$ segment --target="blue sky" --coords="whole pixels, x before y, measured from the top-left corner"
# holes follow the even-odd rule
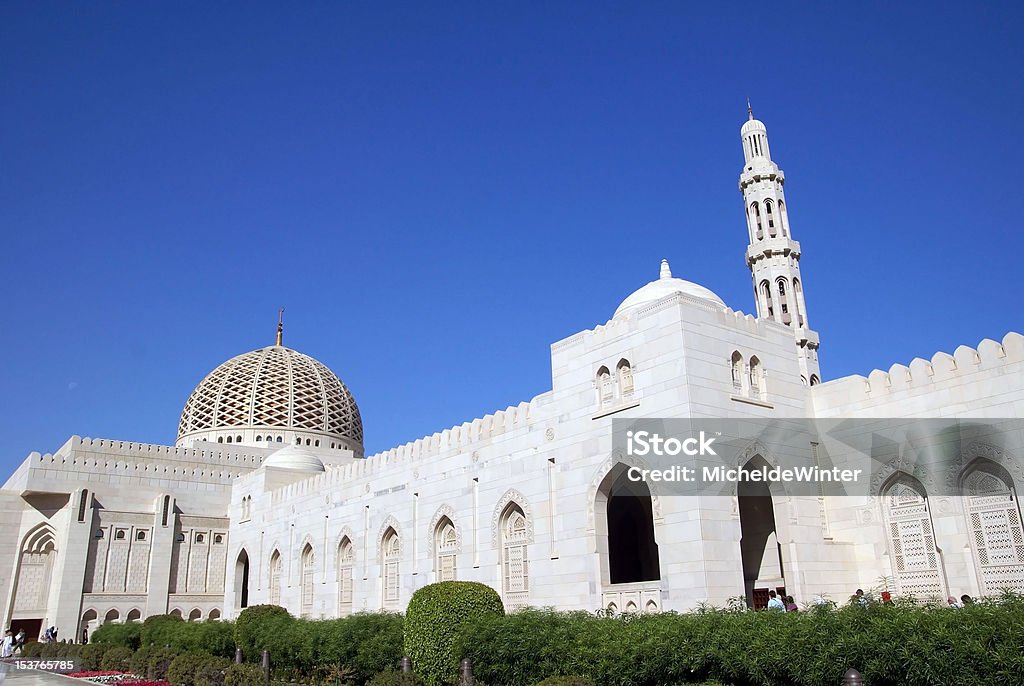
[[[792,231],[801,244],[809,319],[822,336],[821,365],[827,380],[1022,330],[1020,153],[1022,6],[916,3],[742,6],[736,3],[4,3],[0,5],[0,221],[3,238],[2,463],[9,472],[30,450],[53,451],[71,434],[169,443],[186,396],[208,371],[229,357],[272,342],[278,306],[287,307],[285,343],[322,360],[351,386],[363,414],[369,453],[384,449],[527,399],[550,388],[549,343],[606,321],[624,296],[656,276],[661,257],[670,258],[675,275],[707,285],[736,309],[753,311],[750,278],[743,261],[746,235],[737,180],[742,161],[739,133],[748,95],[769,131],[773,155],[786,172]]]

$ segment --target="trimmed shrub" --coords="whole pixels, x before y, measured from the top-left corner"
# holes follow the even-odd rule
[[[29,658],[37,658],[41,657],[42,651],[44,644],[37,641],[27,641],[22,648],[21,656]]]
[[[177,655],[174,650],[168,648],[153,646],[150,651],[147,662],[146,677],[151,680],[160,680],[167,679],[167,675],[170,665]]]
[[[284,607],[272,605],[256,605],[244,609],[235,621],[233,631],[235,644],[242,649],[246,660],[259,661],[262,650],[267,649],[271,651],[276,662],[288,652],[287,647],[281,643],[281,635],[289,630],[294,620]]]
[[[90,643],[82,647],[79,655],[80,663],[80,668],[84,671],[94,671],[100,669],[102,660],[107,651],[114,646],[107,644],[96,644]],[[44,649],[49,646],[54,644],[44,644]]]
[[[130,660],[133,654],[132,650],[127,647],[119,645],[115,645],[110,647],[102,657],[100,661],[100,669],[108,671],[118,671],[125,672],[130,671]]]
[[[140,630],[140,646],[162,646],[174,644],[177,632],[186,624],[183,619],[177,616],[164,614],[147,617],[142,624]]]
[[[138,649],[141,644],[141,638],[142,624],[133,621],[125,623],[107,623],[97,628],[90,637],[90,643],[103,643],[111,645],[126,647],[133,651]]]
[[[1024,598],[1009,597],[996,602],[982,602],[957,611],[943,607],[880,605],[834,609],[822,607],[799,613],[749,612],[710,610],[692,614],[631,615],[612,618],[585,614],[530,610],[503,617],[478,621],[462,636],[461,653],[474,660],[474,672],[484,682],[509,686],[526,686],[560,674],[587,677],[597,686],[653,686],[714,681],[745,686],[838,684],[847,668],[860,670],[872,686],[982,686],[993,683],[1024,683],[1024,657],[1018,647],[1024,643]]]
[[[404,626],[404,640],[405,652],[412,660],[418,672],[429,686],[439,686],[455,681],[462,655],[459,649],[465,627],[475,622],[504,617],[504,608],[498,593],[489,586],[476,582],[447,581],[424,586],[414,593],[407,608]]]
[[[593,681],[586,677],[574,676],[554,676],[546,679],[538,683],[537,686],[594,686]]]
[[[261,668],[254,665],[244,664],[231,664],[226,671],[224,681],[224,686],[264,686],[265,682]]]
[[[417,674],[397,672],[392,670],[388,670],[379,673],[367,682],[367,686],[424,686],[424,682]]]
[[[148,669],[148,663],[154,649],[152,646],[143,646],[133,653],[129,660],[129,672],[143,678],[147,677]]]
[[[231,661],[225,658],[198,653],[187,653],[176,656],[167,669],[167,678],[172,686],[223,686],[226,672],[232,665]]]

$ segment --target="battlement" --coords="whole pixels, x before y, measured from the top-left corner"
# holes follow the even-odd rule
[[[988,370],[1024,362],[1024,335],[1011,331],[999,342],[985,338],[974,348],[962,345],[957,348],[952,355],[944,352],[937,352],[928,360],[916,358],[908,365],[894,364],[887,370],[874,369],[867,376],[853,375],[825,382],[811,389],[815,393],[825,393],[839,385],[859,384],[865,397],[883,393],[897,391],[962,377],[984,370]]]
[[[321,492],[349,481],[381,473],[393,466],[408,464],[422,459],[460,453],[479,443],[527,426],[531,419],[531,412],[537,402],[536,398],[529,403],[524,402],[416,440],[327,471],[277,489],[271,493],[273,505],[283,504],[299,497]]]
[[[77,480],[77,474],[84,473],[158,480],[189,480],[227,486],[240,475],[259,467],[264,458],[262,451],[248,449],[238,452],[197,448],[184,448],[73,436],[54,453],[31,453],[7,483],[13,487],[29,478],[35,470],[46,470],[47,478]]]
[[[72,436],[56,453],[61,454],[72,451],[100,452],[109,455],[122,455],[129,458],[166,460],[245,467],[252,469],[258,468],[266,456],[271,450],[239,446],[238,450],[218,445],[216,449],[211,448],[181,447],[105,439],[95,439],[86,437]]]

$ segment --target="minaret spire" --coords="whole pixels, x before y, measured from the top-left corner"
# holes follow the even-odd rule
[[[284,307],[282,306],[279,310],[279,319],[277,327],[275,346],[282,346],[283,334],[283,317]]]
[[[800,267],[801,249],[790,230],[789,211],[784,192],[785,174],[771,158],[765,124],[753,117],[748,98],[748,121],[743,124],[741,132],[744,154],[744,166],[738,184],[743,196],[750,240],[745,260],[751,272],[759,320],[772,320],[791,328],[795,336],[802,378],[809,386],[820,382],[818,355],[819,335],[809,327]]]
[[[752,111],[751,103],[749,97],[747,97],[747,102],[748,120],[753,120],[754,118]]]

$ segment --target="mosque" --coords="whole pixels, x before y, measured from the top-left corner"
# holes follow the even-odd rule
[[[920,477],[896,449],[862,495],[788,495],[772,484],[737,486],[732,493],[674,496],[660,484],[623,480],[636,459],[615,447],[613,422],[646,417],[747,421],[912,418],[1024,418],[1024,337],[1017,333],[862,375],[824,381],[819,370],[819,334],[811,327],[800,270],[801,248],[791,228],[784,173],[772,158],[765,125],[751,114],[740,130],[744,160],[740,177],[756,316],[733,310],[709,288],[675,277],[665,260],[653,280],[626,297],[606,322],[551,344],[551,387],[528,401],[374,455],[364,456],[362,419],[354,396],[340,379],[318,360],[283,345],[281,326],[274,344],[229,359],[204,377],[184,404],[174,446],[73,436],[55,452],[28,454],[0,492],[0,608],[4,623],[34,635],[53,624],[68,638],[100,625],[171,613],[190,621],[232,617],[251,604],[273,603],[304,617],[334,617],[362,611],[402,611],[416,589],[441,579],[475,580],[495,587],[509,610],[529,606],[628,612],[684,611],[738,597],[759,608],[771,589],[783,590],[803,604],[819,594],[843,602],[853,589],[879,586],[920,597],[1024,591],[1024,532],[1016,489],[1024,455],[1003,443],[969,442],[942,480]],[[753,440],[735,466],[773,465],[780,459],[769,445]]]

